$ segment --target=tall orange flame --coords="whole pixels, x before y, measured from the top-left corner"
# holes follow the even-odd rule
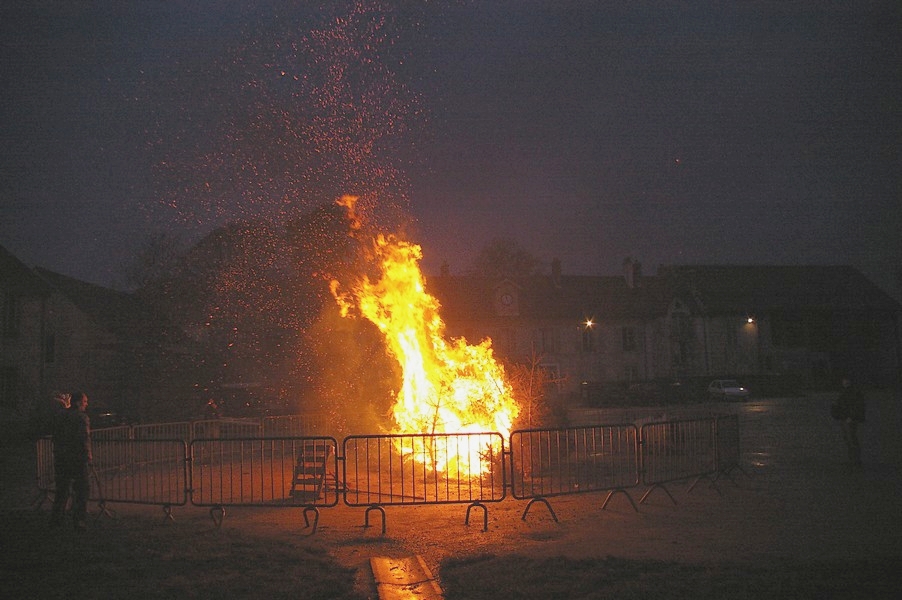
[[[421,247],[392,235],[378,234],[372,241],[372,261],[379,275],[373,280],[364,275],[344,293],[338,281],[332,281],[331,289],[345,317],[354,309],[375,324],[385,337],[387,349],[402,367],[402,380],[392,411],[395,426],[394,433],[464,433],[497,432],[506,438],[519,411],[505,378],[503,366],[494,360],[490,338],[471,346],[462,338],[450,340],[445,337],[445,325],[439,314],[439,301],[427,293],[423,275],[419,267],[422,254]],[[346,197],[338,202],[348,208],[352,222],[359,223],[354,212],[354,197]],[[436,464],[430,466],[439,471],[450,467]],[[461,459],[457,463],[474,464],[478,462]]]

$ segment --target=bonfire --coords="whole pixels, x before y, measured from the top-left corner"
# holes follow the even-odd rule
[[[363,276],[347,285],[335,280],[331,281],[331,290],[344,317],[360,316],[372,322],[384,336],[387,351],[398,363],[403,376],[391,410],[393,425],[392,434],[471,434],[495,432],[506,438],[519,411],[501,364],[494,359],[490,338],[472,346],[465,338],[448,339],[438,300],[429,294],[419,264],[422,257],[421,247],[391,234],[380,233],[364,241],[375,277]],[[354,209],[356,197],[344,196],[338,203],[347,208],[356,236],[363,230]],[[484,447],[497,443],[497,436],[485,436]],[[429,464],[430,468],[440,471],[450,466],[442,464]],[[501,448],[483,447],[481,451],[500,453]],[[458,459],[457,464],[473,462]]]

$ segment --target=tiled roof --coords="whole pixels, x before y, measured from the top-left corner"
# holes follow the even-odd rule
[[[659,268],[658,277],[667,279],[674,290],[680,293],[696,293],[703,303],[706,311],[711,314],[734,313],[744,310],[762,312],[778,310],[820,309],[827,310],[851,310],[862,309],[892,312],[902,310],[902,306],[852,266],[753,266],[685,265]]]
[[[22,262],[2,246],[0,246],[0,272],[3,276],[5,281],[5,285],[19,293],[33,295],[44,295],[50,292],[50,287],[42,280],[37,275],[33,270]]]
[[[72,278],[38,267],[36,271],[43,279],[97,324],[117,334],[133,334],[152,322],[151,315],[145,304],[132,294],[117,291]]]
[[[643,276],[635,287],[629,287],[622,276],[559,276],[556,281],[549,276],[501,280],[467,276],[441,276],[428,278],[427,291],[440,300],[443,319],[482,319],[495,317],[494,291],[506,281],[517,287],[519,300],[519,318],[583,319],[588,317],[621,319],[650,318],[666,314],[672,300],[677,297],[696,314],[720,314],[763,313],[778,310],[861,310],[895,312],[902,311],[902,306],[853,267],[845,266],[727,266],[698,265],[660,267],[656,276]]]
[[[629,288],[622,277],[608,276],[562,276],[556,281],[546,276],[502,280],[463,276],[441,276],[427,279],[427,291],[440,300],[443,318],[490,318],[495,316],[494,291],[499,285],[514,285],[518,291],[519,316],[524,318],[581,319],[589,317],[638,318],[666,311],[666,300],[659,281],[650,279],[637,288]]]

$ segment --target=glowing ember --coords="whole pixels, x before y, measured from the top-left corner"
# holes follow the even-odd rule
[[[384,335],[389,352],[399,362],[403,375],[401,387],[397,394],[392,412],[396,427],[393,433],[464,433],[497,432],[506,438],[519,409],[506,382],[502,366],[494,360],[490,338],[477,345],[468,345],[464,338],[447,340],[444,334],[445,326],[439,314],[439,302],[427,293],[419,264],[422,254],[420,247],[391,235],[378,234],[372,243],[372,261],[378,275],[375,281],[365,276],[352,285],[350,291],[340,291],[340,282],[332,281],[331,289],[345,317],[353,310],[374,323]],[[474,456],[451,457],[447,462],[435,461],[430,467],[440,471],[474,475],[468,466],[478,464],[478,453],[492,442],[484,441]],[[356,198],[344,197],[338,202],[347,208],[355,230],[361,228],[353,210]],[[434,455],[433,452],[413,452],[413,456]],[[502,449],[492,448],[496,455]],[[485,435],[485,440],[497,439]]]

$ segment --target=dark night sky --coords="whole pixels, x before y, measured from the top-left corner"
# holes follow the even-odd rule
[[[511,237],[546,262],[557,256],[568,274],[616,274],[627,255],[644,262],[646,273],[672,263],[852,264],[893,292],[892,271],[902,266],[899,141],[902,133],[902,10],[898,2],[549,2],[511,1],[406,3],[392,12],[394,43],[381,56],[388,71],[416,97],[416,111],[407,104],[374,112],[390,124],[393,109],[420,120],[413,145],[404,140],[395,147],[403,167],[393,179],[406,185],[403,202],[417,222],[414,239],[424,247],[427,272],[447,260],[453,273],[465,272],[476,250],[496,236]],[[202,151],[228,157],[232,147],[215,147],[221,132],[247,101],[258,114],[272,114],[247,81],[270,85],[274,62],[261,59],[329,22],[305,3],[267,1],[106,2],[46,0],[3,3],[0,15],[0,243],[27,262],[102,284],[118,284],[120,268],[150,231],[172,227],[201,232],[224,215],[191,207],[190,193],[173,202],[156,166]],[[262,195],[281,195],[291,184],[280,180],[278,192],[241,179],[235,203],[245,217],[264,204],[250,200],[249,188]],[[201,160],[189,169],[201,180],[208,177]],[[219,166],[221,189],[234,179]]]

